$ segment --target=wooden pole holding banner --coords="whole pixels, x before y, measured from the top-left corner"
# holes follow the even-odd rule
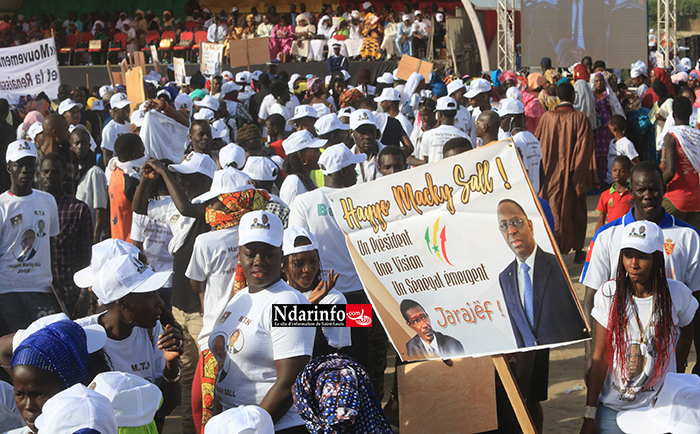
[[[90,84],[89,75],[90,74],[86,73],[86,86],[89,92],[90,90],[91,92]]]
[[[453,43],[450,39],[449,44],[450,42],[450,48],[451,56],[453,61],[453,65],[455,73],[455,75],[460,76],[458,69],[457,63],[454,51]]]
[[[497,371],[510,402],[520,426],[524,434],[537,434],[531,417],[524,403],[523,398],[515,380],[514,376],[503,355],[492,355],[492,361]]]

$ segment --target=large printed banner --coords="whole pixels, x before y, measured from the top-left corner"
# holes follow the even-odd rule
[[[338,190],[329,195],[334,216],[346,234],[353,261],[366,290],[397,351],[403,360],[461,357],[505,353],[537,347],[550,347],[591,338],[571,284],[513,144],[508,140],[347,189]]]
[[[60,77],[55,42],[53,37],[36,42],[0,49],[0,95],[8,100],[10,104],[16,104],[20,97],[28,95],[34,96],[43,92],[51,99],[57,99],[57,90],[60,83]]]
[[[200,49],[200,62],[202,75],[203,74],[208,76],[217,74],[221,72],[223,55],[224,45],[215,43],[201,42]]]

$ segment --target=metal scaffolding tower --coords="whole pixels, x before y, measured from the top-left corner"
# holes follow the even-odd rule
[[[503,71],[508,70],[515,70],[516,67],[515,62],[516,55],[515,50],[515,0],[497,0],[497,20],[498,24],[497,33],[498,48],[497,55],[497,60],[498,68]],[[675,5],[675,0],[658,0],[661,1],[673,1]],[[674,22],[674,30],[675,28],[675,20]]]
[[[658,39],[657,48],[662,55],[664,68],[675,67],[676,60],[677,40],[677,17],[676,0],[658,0],[657,15],[657,23]]]

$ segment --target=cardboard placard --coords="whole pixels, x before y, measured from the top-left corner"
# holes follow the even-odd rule
[[[398,66],[397,77],[402,80],[407,81],[412,73],[418,72],[425,77],[426,82],[430,80],[430,75],[433,69],[433,64],[411,56],[403,55]]]
[[[201,42],[200,45],[200,67],[203,75],[214,75],[220,73],[222,64],[224,45],[215,43]]]
[[[158,55],[158,50],[156,46],[151,44],[150,49],[152,58],[152,62],[154,65],[155,69],[158,74],[161,74],[160,61]]]
[[[452,361],[453,366],[449,366],[440,360],[398,365],[398,379],[400,426],[400,434],[419,434],[430,433],[453,434],[467,434],[484,432],[497,429],[498,425],[496,405],[494,366],[490,357],[456,359]]]
[[[185,62],[183,58],[175,57],[173,60],[174,68],[174,72],[175,82],[182,85],[186,85],[186,75]]]
[[[233,68],[260,64],[264,64],[270,61],[269,44],[269,38],[255,38],[251,39],[237,40],[229,42],[230,66]]]
[[[102,41],[100,40],[90,40],[89,43],[88,49],[91,50],[101,50],[102,48]]]
[[[131,101],[131,108],[132,112],[138,109],[139,105],[146,100],[143,82],[143,76],[141,68],[132,68],[125,73],[126,88],[129,101]]]
[[[147,75],[145,59],[145,54],[141,51],[137,51],[133,53],[133,66],[135,67],[139,67],[142,71],[143,76]]]

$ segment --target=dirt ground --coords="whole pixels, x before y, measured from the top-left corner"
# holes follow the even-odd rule
[[[586,391],[583,379],[584,353],[584,344],[578,344],[551,350],[550,357],[549,399],[543,403],[544,417],[544,431],[548,433],[565,434],[579,432],[582,420],[581,416],[585,403]],[[564,260],[580,301],[583,300],[585,287],[577,282],[583,267],[573,263],[574,252],[564,256]],[[593,235],[598,216],[595,210],[599,196],[588,196],[588,217],[587,246]],[[166,421],[164,433],[169,434],[182,434],[178,407]],[[390,357],[385,375],[385,392],[384,404],[388,398],[393,378],[394,366],[394,352],[390,349]],[[688,362],[687,373],[692,369],[697,359],[693,345]]]

